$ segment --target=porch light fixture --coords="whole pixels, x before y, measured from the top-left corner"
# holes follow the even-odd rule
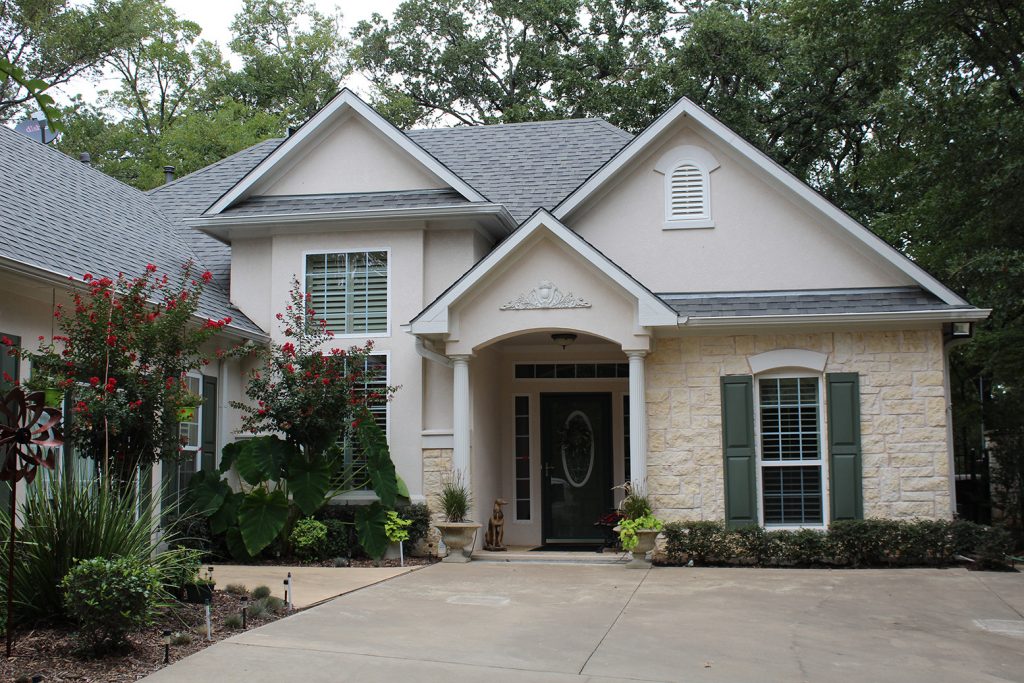
[[[972,324],[969,322],[953,322],[951,333],[954,338],[967,338],[972,336]]]
[[[553,342],[561,346],[563,350],[576,341],[578,335],[571,333],[554,333],[550,335]]]

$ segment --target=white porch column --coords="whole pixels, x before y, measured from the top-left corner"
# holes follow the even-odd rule
[[[646,419],[645,380],[645,351],[626,351],[629,361],[629,397],[630,419],[630,458],[631,480],[641,485],[645,484],[647,473],[647,455],[646,451],[647,443]]]
[[[452,355],[454,375],[453,398],[453,469],[460,472],[466,485],[470,485],[470,416],[469,355]]]

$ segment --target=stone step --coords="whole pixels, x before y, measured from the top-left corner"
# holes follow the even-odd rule
[[[604,553],[571,551],[520,551],[514,550],[499,552],[476,550],[472,556],[473,561],[519,563],[555,563],[578,564],[625,564],[629,559],[628,554],[608,552]]]

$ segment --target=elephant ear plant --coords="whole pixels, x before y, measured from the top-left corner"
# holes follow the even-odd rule
[[[286,343],[270,345],[261,367],[252,373],[245,392],[252,403],[232,403],[243,412],[243,430],[258,436],[224,447],[219,471],[198,472],[192,479],[190,492],[196,510],[209,519],[212,533],[223,534],[230,552],[240,560],[255,556],[276,541],[287,545],[293,525],[303,516],[311,516],[336,495],[369,484],[380,501],[358,508],[354,523],[362,546],[373,557],[383,556],[389,542],[385,531],[388,509],[394,505],[400,487],[383,432],[374,420],[370,407],[384,404],[395,390],[390,387],[372,391],[369,387],[376,374],[371,358],[372,344],[345,350],[328,346],[332,336],[295,280],[286,313],[277,315]],[[222,477],[233,467],[239,476],[242,490],[234,491]],[[359,452],[361,458],[346,457],[346,450]]]

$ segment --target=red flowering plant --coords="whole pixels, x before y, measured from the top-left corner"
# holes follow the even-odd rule
[[[179,409],[201,404],[201,398],[190,393],[184,380],[188,372],[199,369],[205,362],[200,347],[221,328],[230,323],[230,318],[198,322],[195,317],[204,287],[212,277],[208,273],[196,274],[193,264],[187,263],[173,279],[149,264],[141,276],[98,277],[87,273],[70,288],[71,310],[59,305],[53,313],[61,331],[50,339],[41,338],[38,351],[8,349],[32,362],[32,374],[49,387],[66,391],[72,415],[65,436],[84,456],[96,459],[103,475],[123,484],[132,480],[139,465],[180,456]]]
[[[386,507],[393,506],[398,490],[397,478],[384,435],[370,414],[370,407],[384,405],[395,392],[394,386],[370,390],[378,371],[371,360],[373,342],[344,349],[330,346],[333,335],[312,307],[310,296],[303,293],[298,281],[293,281],[289,305],[277,316],[284,340],[260,350],[261,361],[248,380],[246,392],[249,401],[231,403],[243,413],[242,428],[255,437],[224,447],[220,472],[198,473],[190,484],[195,507],[209,518],[212,532],[225,534],[229,549],[239,558],[255,555],[277,540],[287,545],[291,529],[301,515],[311,515],[337,494],[352,489],[357,481],[368,481],[381,502],[361,507],[355,522],[364,548],[371,556],[386,549]],[[343,442],[360,449],[363,463],[355,468],[344,463]],[[241,491],[233,491],[220,476],[233,466],[242,482]]]

